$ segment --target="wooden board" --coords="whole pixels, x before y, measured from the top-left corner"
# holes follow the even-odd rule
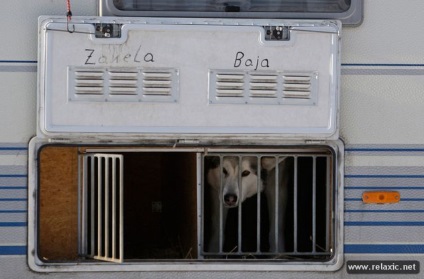
[[[42,149],[39,156],[40,184],[39,203],[40,207],[39,212],[39,246],[38,252],[40,259],[56,261],[59,260],[70,260],[77,259],[78,253],[77,245],[78,214],[77,203],[78,193],[77,174],[78,170],[77,157],[77,148],[73,147],[56,147],[50,146]]]

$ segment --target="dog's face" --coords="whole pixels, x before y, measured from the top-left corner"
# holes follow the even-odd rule
[[[260,178],[258,180],[258,161],[257,157],[246,156],[241,158],[241,164],[238,157],[224,157],[222,161],[222,167],[219,165],[208,172],[207,177],[209,184],[218,191],[222,190],[223,203],[225,207],[236,207],[245,200],[250,197],[263,190],[263,185]],[[220,186],[222,181],[222,188]]]

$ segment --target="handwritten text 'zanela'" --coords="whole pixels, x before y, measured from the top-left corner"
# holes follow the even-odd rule
[[[145,53],[141,51],[141,44],[135,52],[129,52],[123,53],[119,52],[115,52],[108,54],[103,53],[100,55],[97,54],[95,49],[85,49],[86,55],[85,65],[108,64],[131,63],[154,62],[154,54],[149,52]]]

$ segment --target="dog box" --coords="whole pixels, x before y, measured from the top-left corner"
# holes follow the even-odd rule
[[[318,21],[225,19],[75,18],[71,23],[62,18],[42,17],[39,22],[38,117],[37,135],[30,143],[29,182],[33,198],[29,202],[30,267],[36,271],[206,270],[336,270],[342,265],[343,237],[342,225],[343,169],[343,145],[339,138],[339,44],[341,28],[339,21]],[[229,177],[237,186],[233,192],[227,192]]]

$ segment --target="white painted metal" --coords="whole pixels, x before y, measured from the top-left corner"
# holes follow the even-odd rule
[[[73,137],[83,134],[97,135],[115,133],[147,136],[151,138],[172,137],[183,138],[195,134],[200,138],[212,138],[221,136],[247,138],[269,135],[287,139],[317,138],[324,139],[338,139],[339,44],[341,27],[337,21],[290,21],[187,19],[142,20],[138,19],[83,18],[75,19],[72,24],[77,30],[73,33],[66,32],[66,22],[58,18],[44,18],[40,20],[39,113],[39,136]],[[144,73],[143,84],[133,83],[117,96],[108,94],[111,81],[105,74],[114,71]],[[121,37],[105,39],[94,37],[94,24],[100,22],[111,22],[122,25]],[[269,41],[265,39],[264,25],[288,26],[290,30],[290,39],[286,41]],[[103,83],[96,79],[75,77],[75,73],[91,72],[103,74]],[[134,86],[136,92],[146,92],[146,102],[128,103],[139,99],[132,92]],[[277,77],[277,84],[265,83],[270,75]],[[233,81],[236,76],[243,77],[243,85]],[[177,47],[169,51],[170,42]],[[162,97],[171,103],[160,102]],[[113,103],[114,99],[127,102]],[[169,94],[170,90],[180,94]],[[265,103],[271,106],[261,106]]]
[[[88,154],[82,155],[82,185],[80,186],[82,193],[82,197],[79,201],[81,210],[80,215],[81,215],[79,244],[82,249],[82,256],[90,257],[97,260],[120,263],[124,261],[124,217],[123,213],[124,209],[123,198],[124,189],[123,180],[123,156],[116,154],[100,154]]]

